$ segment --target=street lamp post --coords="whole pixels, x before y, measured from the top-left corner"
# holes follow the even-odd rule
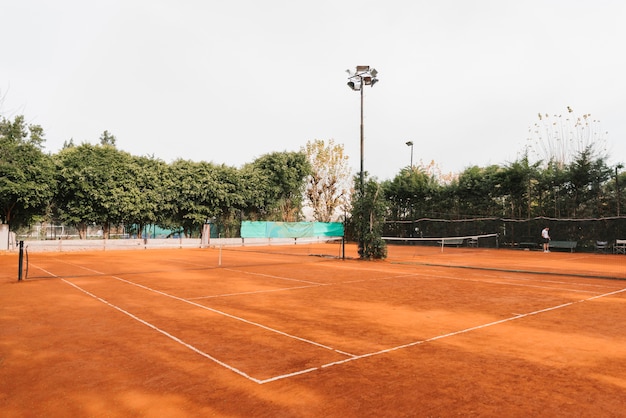
[[[413,165],[413,148],[414,144],[413,141],[408,141],[407,140],[406,145],[411,147],[411,152],[410,167],[412,171]]]
[[[379,81],[376,77],[378,73],[377,70],[368,66],[357,66],[355,71],[349,70],[351,69],[346,70],[349,75],[347,84],[352,90],[360,92],[360,170],[359,174],[360,180],[361,195],[364,196],[364,121],[364,86],[372,86]],[[359,241],[359,247],[362,251],[364,248],[364,231],[362,231]],[[362,224],[365,225],[364,213],[360,213],[363,218],[361,220]]]

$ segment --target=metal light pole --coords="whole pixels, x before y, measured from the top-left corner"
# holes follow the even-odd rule
[[[356,71],[346,70],[350,76],[347,84],[353,91],[360,91],[360,176],[361,186],[363,186],[364,178],[364,121],[363,123],[364,115],[364,86],[368,85],[372,86],[378,82],[377,75],[377,70],[368,66],[357,66]]]
[[[349,75],[347,84],[353,91],[360,91],[360,174],[359,172],[361,193],[364,196],[364,124],[363,120],[364,112],[364,86],[368,85],[372,86],[379,81],[376,77],[378,73],[377,70],[368,66],[357,66],[356,71],[346,70]],[[362,231],[359,241],[359,247],[362,251],[364,248],[364,231]],[[364,226],[365,224],[365,214],[361,212],[361,221]]]
[[[618,164],[615,168],[615,175],[616,191],[617,215],[619,218],[620,214],[620,195],[619,182],[618,169],[619,169],[623,168],[622,164]]]
[[[407,140],[406,145],[411,147],[411,156],[410,163],[411,161],[410,167],[412,170],[413,166],[413,148],[414,144],[413,141],[408,141]]]

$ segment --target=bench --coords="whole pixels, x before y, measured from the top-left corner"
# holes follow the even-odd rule
[[[518,246],[519,248],[530,249],[536,249],[540,246],[539,242],[530,237],[522,237],[520,243],[519,241]]]
[[[613,249],[614,254],[626,254],[626,239],[617,239],[614,244]]]
[[[577,241],[555,241],[551,240],[549,244],[549,248],[552,249],[567,249],[571,251],[569,252],[574,252],[574,251],[577,246]]]
[[[463,245],[464,243],[464,239],[462,238],[451,238],[449,239],[443,239],[439,241],[437,241],[438,244],[443,246],[444,245],[456,246],[458,247]]]

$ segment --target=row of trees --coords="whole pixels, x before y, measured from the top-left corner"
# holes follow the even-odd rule
[[[456,219],[487,216],[506,217],[517,219],[525,219],[535,217],[574,218],[595,218],[619,215],[621,202],[626,198],[625,190],[618,185],[626,183],[626,173],[619,173],[619,167],[609,167],[605,156],[594,153],[593,147],[588,147],[575,156],[572,162],[566,165],[561,165],[551,161],[546,164],[539,162],[531,163],[527,156],[504,166],[496,165],[485,167],[472,166],[467,168],[449,183],[443,184],[421,167],[405,168],[392,180],[383,183],[389,204],[389,220],[407,220],[425,217]]]
[[[155,224],[165,228],[182,230],[188,237],[197,232],[207,220],[215,221],[226,235],[237,235],[241,219],[251,219],[294,221],[299,219],[302,206],[304,182],[312,168],[304,152],[278,152],[265,155],[239,169],[214,163],[179,160],[169,164],[152,157],[138,157],[117,149],[114,136],[105,131],[98,145],[66,143],[61,151],[53,155],[45,154],[42,149],[44,131],[38,126],[27,126],[20,115],[12,121],[4,119],[0,122],[0,222],[9,224],[12,230],[40,221],[46,220],[76,226],[82,238],[86,235],[87,225],[95,223],[102,226],[104,235],[108,236],[111,226],[132,225],[140,232],[145,224]]]
[[[332,142],[311,141],[299,152],[276,152],[264,155],[240,168],[204,162],[177,160],[170,164],[153,157],[138,157],[117,149],[115,137],[105,130],[98,145],[66,143],[61,151],[52,155],[43,152],[43,129],[36,125],[26,125],[23,116],[0,120],[0,221],[9,224],[12,230],[37,222],[47,221],[76,226],[83,236],[89,224],[100,224],[106,237],[111,226],[134,225],[140,232],[144,225],[152,224],[193,235],[208,219],[218,224],[223,236],[237,236],[241,220],[271,220],[294,221],[303,219],[303,207],[309,208],[309,216],[325,222],[341,219],[349,213],[348,231],[352,238],[366,243],[360,254],[365,258],[385,257],[384,243],[379,239],[384,221],[404,221],[422,218],[457,219],[491,216],[524,219],[542,216],[560,218],[592,218],[620,215],[620,204],[626,200],[626,174],[619,172],[620,166],[610,167],[606,157],[589,145],[575,154],[568,163],[554,160],[533,162],[527,156],[506,165],[472,166],[452,178],[442,178],[428,166],[405,167],[393,179],[381,182],[374,178],[366,178],[361,191],[360,181],[352,179],[343,147]]]

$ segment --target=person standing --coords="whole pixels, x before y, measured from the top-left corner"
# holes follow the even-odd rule
[[[545,227],[542,231],[541,233],[543,245],[543,251],[545,252],[549,252],[549,244],[550,240],[549,231],[549,227]]]

